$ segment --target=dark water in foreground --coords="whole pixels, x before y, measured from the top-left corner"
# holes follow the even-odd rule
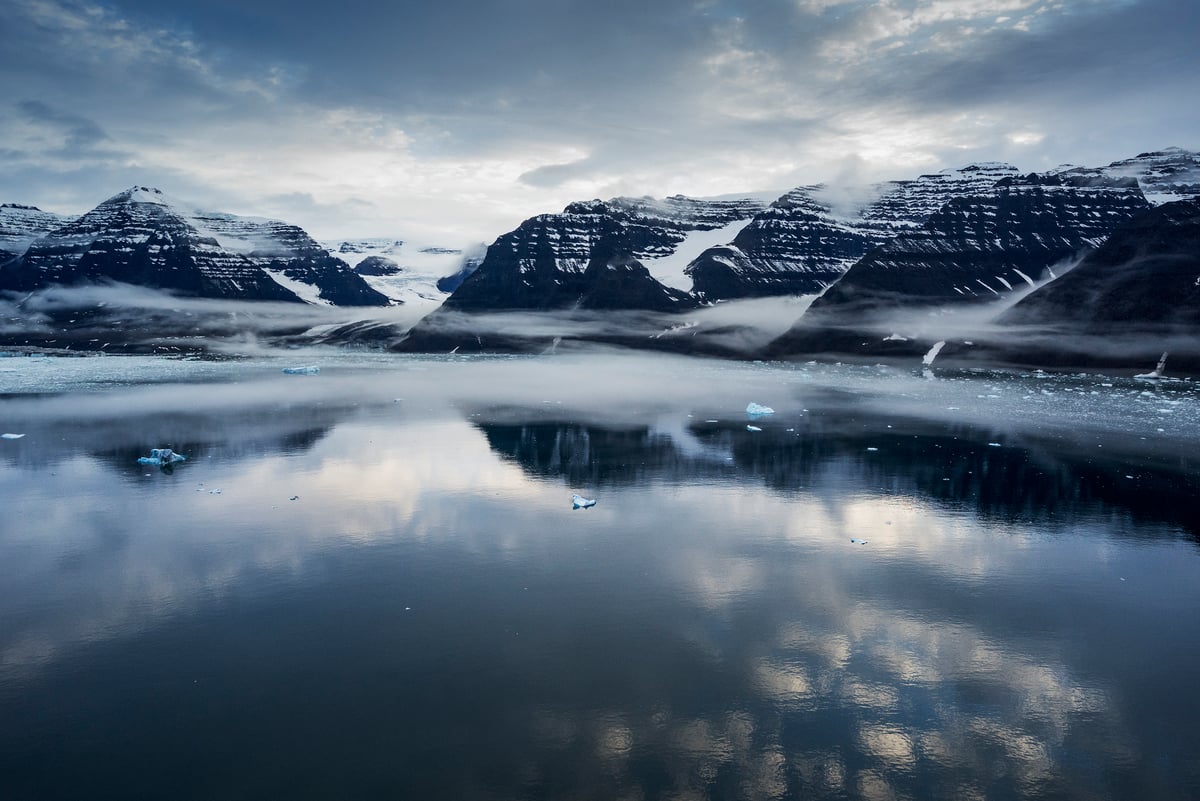
[[[214,375],[76,378],[35,399],[27,382],[0,404],[0,428],[27,435],[0,446],[0,799],[547,798],[1182,799],[1200,797],[1200,688],[1200,483],[1193,388],[1146,387],[1108,379],[966,378],[938,386],[907,376],[877,377],[673,363],[628,376],[536,366],[417,364],[402,374],[333,369],[305,378],[256,377],[245,367]],[[585,381],[634,380],[644,404],[586,403]],[[135,457],[167,442],[191,458],[171,473],[137,466]],[[772,404],[778,414],[751,422],[741,410],[749,399]],[[572,511],[572,492],[599,500],[592,510]],[[506,374],[529,392],[497,389]]]

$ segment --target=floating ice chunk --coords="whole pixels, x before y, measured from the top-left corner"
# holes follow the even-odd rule
[[[879,449],[876,447],[868,447],[865,449],[869,452],[877,452]]]
[[[0,434],[0,439],[12,440],[16,440],[24,437],[26,434],[8,433]]]
[[[850,541],[851,543],[856,544],[865,545],[869,542],[866,540],[855,538],[851,538]]]
[[[1002,443],[996,442],[990,442],[989,441],[988,446],[993,447],[1002,447]]]
[[[282,372],[286,374],[301,375],[312,375],[320,373],[320,367],[313,365],[308,366],[292,367],[286,367],[282,368]]]
[[[215,495],[219,495],[223,493],[221,489],[213,489],[209,491],[209,494]]]
[[[138,457],[138,464],[149,465],[156,465],[163,466],[170,465],[185,461],[187,457],[181,454],[175,453],[171,448],[152,448],[149,457]]]
[[[747,425],[746,427],[747,431],[752,432],[761,432],[762,430],[760,427],[752,425]]]
[[[596,499],[587,499],[577,494],[572,495],[573,509],[586,509],[596,505]]]
[[[775,413],[773,408],[759,404],[755,402],[750,402],[746,408],[746,413],[752,420],[766,415],[770,415]]]

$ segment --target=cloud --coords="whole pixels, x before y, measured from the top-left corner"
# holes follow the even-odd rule
[[[23,154],[0,165],[0,197],[79,212],[135,180],[234,211],[260,214],[273,197],[311,195],[314,203],[283,208],[319,236],[407,235],[412,225],[459,243],[492,238],[533,214],[560,209],[573,199],[618,194],[721,194],[810,183],[835,176],[847,159],[858,159],[863,181],[899,178],[980,158],[1012,160],[1031,170],[1064,162],[1103,163],[1167,144],[1194,146],[1200,111],[1182,101],[1197,63],[1191,33],[1200,10],[1180,0],[1094,0],[1061,4],[1038,0],[735,0],[589,3],[582,0],[534,0],[516,5],[463,0],[417,6],[270,0],[252,4],[120,0],[107,6],[72,0],[15,0],[0,7],[0,69],[32,107],[0,117],[0,149]],[[33,142],[35,129],[54,133],[58,148]]]

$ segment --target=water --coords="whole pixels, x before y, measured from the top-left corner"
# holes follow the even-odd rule
[[[0,444],[0,796],[6,799],[149,798],[1080,798],[1193,798],[1200,794],[1200,755],[1193,729],[1199,659],[1200,397],[1191,381],[1154,384],[1100,376],[916,373],[872,367],[748,365],[628,356],[490,359],[405,359],[305,353],[302,358],[219,363],[144,359],[0,360],[0,430],[26,435]],[[135,458],[166,444],[190,458],[171,472],[137,465]],[[282,376],[281,366],[320,363],[320,376]],[[749,400],[777,409],[746,430]],[[572,493],[599,500],[593,509],[571,510]]]

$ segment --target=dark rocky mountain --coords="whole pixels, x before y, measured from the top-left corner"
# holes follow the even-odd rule
[[[1066,175],[1079,175],[1112,178],[1133,178],[1137,180],[1147,200],[1153,205],[1160,205],[1178,200],[1200,196],[1200,154],[1177,147],[1170,147],[1163,150],[1142,153],[1133,158],[1114,162],[1105,167],[1094,168],[1066,165],[1058,170]]]
[[[688,293],[665,286],[653,278],[648,270],[639,260],[610,246],[600,245],[596,250],[581,277],[582,292],[577,306],[584,309],[639,310],[662,312],[679,312],[694,308],[698,305],[695,299]]]
[[[1137,216],[1081,261],[1074,269],[1032,293],[999,318],[1002,324],[1054,325],[1099,334],[1118,328],[1123,331],[1178,329],[1195,334],[1200,333],[1200,198],[1169,202]]]
[[[648,198],[618,198],[607,201],[596,200],[570,204],[562,213],[542,215],[527,220],[515,230],[499,237],[488,249],[482,264],[470,274],[446,301],[445,307],[462,311],[569,308],[577,304],[589,286],[584,274],[602,242],[609,253],[622,253],[639,260],[667,256],[687,239],[689,232],[713,230],[750,217],[764,208],[761,202],[749,199],[713,201],[676,196],[660,200]]]
[[[482,263],[482,258],[468,257],[464,258],[460,268],[453,273],[439,278],[436,282],[436,286],[439,291],[452,294],[469,276],[475,272]]]
[[[283,222],[192,210],[151,188],[136,186],[109,199],[81,217],[33,241],[21,257],[0,268],[0,289],[28,291],[48,286],[113,281],[166,290],[197,297],[308,302],[355,306],[388,305],[388,298],[373,290],[341,260],[333,257],[301,229]]]
[[[69,222],[73,218],[44,211],[34,206],[6,203],[0,205],[0,265],[10,262],[23,254],[32,242],[53,230]]]
[[[919,228],[929,217],[952,199],[984,192],[999,180],[1017,175],[1016,167],[1000,163],[982,163],[921,176],[914,180],[885,183],[871,188],[868,202],[847,199],[837,202],[841,189],[822,185],[799,187],[782,196],[738,232],[732,243],[707,249],[688,267],[696,294],[707,300],[817,293],[827,288],[867,252],[901,233]]]
[[[401,272],[400,266],[393,260],[383,256],[373,255],[365,258],[354,267],[354,271],[359,275],[370,276],[386,276],[395,275]]]
[[[920,230],[902,234],[865,256],[809,308],[797,325],[769,348],[770,355],[856,351],[865,346],[868,352],[897,347],[891,344],[881,345],[873,330],[890,312],[995,301],[1021,286],[1033,286],[1038,279],[1103,243],[1111,233],[1149,207],[1135,179],[1054,173],[1003,179],[985,193],[953,200],[931,217]]]

